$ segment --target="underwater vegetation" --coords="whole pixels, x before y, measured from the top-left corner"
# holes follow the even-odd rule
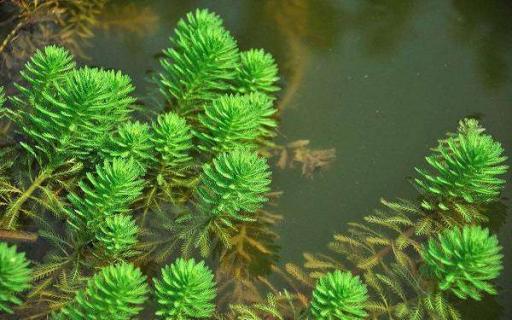
[[[154,78],[160,96],[161,114],[146,114],[147,122],[135,117],[135,111],[142,112],[130,78],[121,72],[77,65],[68,49],[52,44],[36,51],[20,72],[20,81],[14,85],[15,93],[7,97],[0,89],[0,116],[14,128],[0,152],[0,229],[8,234],[34,232],[48,246],[41,261],[30,262],[16,247],[0,241],[0,312],[14,319],[231,319],[259,320],[268,319],[460,319],[456,299],[481,300],[484,295],[498,294],[493,284],[503,267],[500,243],[484,225],[491,204],[499,199],[508,167],[502,146],[474,119],[461,119],[457,131],[440,140],[413,181],[419,195],[413,200],[382,201],[383,207],[360,222],[349,223],[347,234],[335,234],[328,254],[305,253],[304,267],[288,263],[283,270],[277,264],[274,225],[281,219],[263,206],[277,196],[271,189],[270,155],[279,155],[278,166],[283,167],[299,163],[307,176],[334,157],[333,151],[311,151],[307,139],[283,146],[272,141],[277,135],[278,68],[272,56],[260,48],[242,51],[218,15],[207,10],[195,10],[179,21],[160,60],[161,68]],[[270,280],[271,271],[283,278]]]

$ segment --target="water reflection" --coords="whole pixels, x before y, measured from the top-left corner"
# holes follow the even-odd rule
[[[480,80],[487,86],[493,88],[497,88],[502,87],[509,78],[510,64],[510,53],[512,41],[512,3],[507,0],[472,1],[462,0],[453,0],[452,3],[455,10],[456,14],[452,22],[453,34],[458,41],[471,48],[475,51],[475,60],[478,67]]]

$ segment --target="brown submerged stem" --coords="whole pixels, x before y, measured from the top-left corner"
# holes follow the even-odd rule
[[[0,55],[3,52],[10,42],[16,35],[19,30],[25,25],[25,19],[23,19],[16,24],[16,25],[11,31],[5,38],[1,44],[0,47]]]
[[[0,240],[5,241],[29,242],[36,242],[38,238],[38,234],[37,233],[21,231],[16,231],[6,230],[0,229]]]

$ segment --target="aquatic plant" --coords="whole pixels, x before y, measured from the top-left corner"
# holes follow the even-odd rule
[[[133,249],[137,241],[137,236],[139,232],[139,229],[134,220],[130,216],[123,214],[117,214],[112,216],[107,216],[102,224],[99,225],[99,228],[95,236],[97,243],[95,244],[102,254],[109,258],[109,260],[114,259],[114,260],[126,258],[134,255]]]
[[[220,93],[224,93],[230,89],[230,81],[234,80],[238,57],[238,50],[236,41],[222,25],[222,21],[219,16],[206,10],[198,10],[193,13],[189,13],[186,18],[179,21],[175,30],[175,34],[171,39],[171,47],[164,51],[165,57],[160,60],[162,71],[159,75],[160,90],[169,102],[175,105],[177,111],[181,113],[193,110],[203,103],[213,100]]]
[[[146,278],[139,269],[128,263],[122,263],[105,267],[88,281],[85,289],[78,292],[75,298],[58,313],[52,318],[56,320],[64,319],[77,320],[87,319],[96,320],[118,319],[121,320],[130,320],[142,310],[142,305],[147,298],[148,288],[145,282]]]
[[[155,79],[166,103],[162,115],[142,114],[148,122],[135,121],[130,115],[134,101],[130,79],[118,72],[88,67],[76,68],[73,58],[67,50],[53,46],[38,51],[21,73],[25,83],[16,85],[17,93],[1,111],[16,127],[15,142],[1,151],[0,204],[4,209],[0,226],[11,232],[26,221],[19,216],[32,218],[39,233],[52,247],[32,273],[33,288],[19,316],[61,319],[132,319],[143,309],[148,289],[145,276],[134,264],[151,274],[154,267],[173,258],[175,262],[162,268],[160,277],[154,277],[156,316],[165,319],[215,318],[222,319],[361,319],[366,318],[461,319],[454,305],[455,297],[479,299],[482,293],[495,293],[491,282],[502,268],[497,239],[479,227],[466,225],[484,220],[487,205],[498,198],[504,182],[500,177],[506,170],[502,147],[473,120],[462,121],[457,132],[444,139],[427,159],[431,170],[418,170],[419,201],[382,201],[383,208],[365,217],[363,223],[350,223],[346,234],[336,234],[329,248],[344,257],[305,253],[307,272],[292,264],[285,265],[288,275],[277,265],[277,235],[272,228],[281,217],[261,208],[275,193],[271,193],[268,156],[279,154],[278,167],[300,164],[307,176],[334,157],[334,150],[312,150],[305,139],[281,147],[270,140],[276,135],[277,66],[272,56],[262,50],[241,51],[217,14],[199,9],[180,21],[161,62],[162,69]],[[290,291],[282,290],[267,277],[272,271],[284,277]],[[189,257],[200,255],[208,257],[220,285],[217,291],[213,272],[203,263]],[[264,289],[270,291],[265,301]]]
[[[427,163],[432,167],[430,171],[420,169],[416,169],[421,176],[415,180],[422,191],[428,195],[422,204],[425,208],[430,209],[434,207],[446,210],[453,208],[467,221],[482,219],[471,212],[467,205],[476,205],[488,203],[497,200],[505,182],[500,176],[507,172],[508,166],[502,163],[508,158],[503,155],[503,149],[500,143],[494,140],[480,125],[476,119],[464,119],[459,124],[458,132],[440,141],[438,147],[434,149],[433,154],[426,157]]]
[[[65,167],[74,162],[94,163],[97,159],[97,154],[116,127],[127,120],[131,105],[135,100],[128,95],[134,90],[130,79],[118,72],[86,67],[72,70],[74,64],[67,50],[56,47],[48,47],[36,53],[26,65],[22,73],[28,84],[26,87],[18,85],[19,95],[12,98],[15,109],[4,109],[8,117],[16,124],[18,132],[27,140],[19,143],[28,156],[33,158],[40,164],[35,176],[24,177],[29,181],[28,186],[12,186],[22,190],[6,204],[7,208],[1,220],[1,227],[8,229],[15,229],[20,214],[29,215],[36,215],[36,213],[24,209],[25,202],[32,198],[33,194],[43,188],[46,182],[75,175],[81,170],[70,170]],[[31,174],[33,170],[23,169]],[[53,192],[49,189],[46,195]]]
[[[328,273],[318,280],[312,295],[311,310],[312,316],[316,319],[321,320],[326,319],[342,319],[347,320],[358,319],[362,319],[366,318],[367,314],[364,310],[364,304],[368,298],[366,286],[360,281],[359,277],[353,275],[347,272],[336,271],[331,273]]]
[[[0,88],[0,108],[2,108],[6,100],[5,95],[5,90],[1,85]]]
[[[188,166],[192,159],[190,152],[193,146],[191,129],[185,120],[176,114],[170,112],[159,116],[153,124],[154,135],[153,133],[152,141],[158,154],[161,166],[170,171],[178,173],[186,167]]]
[[[214,154],[231,151],[239,147],[250,147],[263,132],[266,118],[272,114],[272,109],[269,115],[267,109],[271,109],[271,102],[267,104],[263,100],[268,98],[263,97],[259,100],[253,95],[224,95],[214,100],[211,105],[205,106],[204,113],[198,115],[198,120],[204,129],[199,132],[195,131],[195,135],[200,142],[199,149]]]
[[[485,165],[480,167],[487,178],[473,172],[470,164],[467,169],[467,175],[462,178],[475,179],[468,187],[465,183],[444,184],[454,191],[446,191],[446,198],[441,194],[427,194],[421,187],[419,202],[401,199],[392,202],[381,199],[382,207],[364,218],[364,222],[350,222],[346,234],[336,234],[329,246],[331,254],[304,253],[306,272],[294,264],[286,264],[287,272],[302,285],[312,289],[315,280],[332,271],[340,269],[363,274],[363,279],[368,288],[369,299],[365,307],[371,318],[392,317],[419,319],[461,319],[460,314],[455,307],[449,292],[455,292],[461,297],[470,296],[476,298],[480,289],[492,294],[492,284],[483,279],[492,280],[501,268],[499,250],[496,238],[483,231],[469,237],[470,232],[445,235],[447,225],[462,230],[469,221],[481,220],[487,210],[486,204],[497,198],[502,187],[502,182],[498,175],[505,173],[507,167],[501,164],[504,160],[501,147],[490,135],[483,135],[483,130],[476,121],[467,119],[460,122],[458,134],[450,134],[446,140],[441,140],[439,150],[444,150],[431,156],[432,163],[439,163],[441,173],[457,175],[460,171],[444,169],[444,161],[463,164],[463,159],[476,159],[475,163],[493,158]],[[432,243],[432,250],[424,249],[422,243],[430,237],[434,237],[439,233],[443,234],[443,239]],[[418,274],[423,255],[426,265],[435,265],[430,273]],[[452,197],[466,192],[479,201],[471,202],[461,197]],[[492,196],[488,198],[483,189],[486,183],[490,183]],[[474,236],[484,247],[473,247],[471,240]],[[482,275],[476,272],[472,274],[470,270],[477,265],[481,267]],[[474,279],[479,286],[476,290],[470,279]],[[464,213],[471,213],[471,219],[464,219]],[[451,148],[449,152],[443,149],[445,144]],[[488,274],[486,274],[487,256],[489,260]],[[439,203],[447,203],[446,207],[438,207]],[[462,160],[447,160],[460,156]],[[421,175],[420,179],[428,179]],[[483,241],[487,238],[494,240]]]
[[[440,289],[452,291],[457,297],[464,299],[469,297],[476,300],[481,300],[481,292],[495,295],[496,291],[489,281],[497,278],[503,268],[502,263],[501,247],[495,235],[490,235],[488,229],[483,229],[479,226],[466,226],[461,229],[459,228],[448,229],[438,235],[437,239],[431,238],[421,253],[429,274],[438,280]]]
[[[120,126],[114,134],[110,137],[110,141],[105,144],[102,151],[104,155],[103,158],[117,158],[132,159],[136,161],[143,171],[147,167],[148,163],[153,160],[153,146],[151,142],[151,136],[149,125],[136,121],[134,122],[128,122]]]
[[[215,305],[212,303],[216,295],[215,288],[215,284],[212,273],[205,265],[203,261],[196,263],[194,259],[187,260],[179,258],[173,264],[163,267],[161,273],[161,279],[155,280],[155,292],[158,304],[158,311],[155,313],[163,319],[172,320],[176,320],[196,318],[207,318],[211,316],[215,310]]]
[[[0,242],[0,313],[13,313],[12,306],[21,304],[22,302],[18,296],[22,292],[30,288],[31,276],[31,271],[29,267],[29,263],[22,252],[18,253],[16,250],[16,246],[8,246],[5,242]]]
[[[224,153],[213,159],[212,163],[206,163],[203,168],[200,185],[197,190],[197,198],[203,214],[220,217],[225,224],[231,226],[233,221],[251,219],[242,213],[252,213],[259,208],[266,201],[265,193],[269,191],[270,177],[269,167],[265,160],[259,157],[254,153],[247,150],[240,150]]]
[[[83,194],[83,197],[75,193],[70,193],[68,198],[73,207],[65,209],[70,224],[77,234],[81,236],[93,237],[101,225],[107,217],[129,212],[130,206],[137,198],[141,194],[143,186],[143,181],[140,177],[141,171],[137,164],[133,161],[128,161],[116,158],[110,161],[105,161],[101,166],[97,164],[95,174],[87,173],[87,179],[80,182],[79,186]]]
[[[240,63],[237,69],[237,73],[234,81],[237,89],[240,93],[260,92],[270,94],[280,89],[275,84],[279,78],[278,77],[278,69],[273,57],[262,49],[252,49],[241,53],[240,54]]]

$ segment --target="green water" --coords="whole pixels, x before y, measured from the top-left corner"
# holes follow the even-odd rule
[[[121,29],[99,30],[86,52],[91,59],[88,63],[122,70],[133,77],[140,95],[148,95],[150,86],[145,79],[147,73],[157,68],[157,57],[161,49],[168,46],[168,38],[178,18],[196,7],[207,7],[220,14],[243,48],[261,47],[271,52],[278,60],[287,99],[281,122],[281,140],[310,139],[316,148],[334,147],[337,151],[337,159],[329,169],[318,174],[311,180],[303,178],[298,170],[274,170],[274,189],[284,191],[277,210],[284,215],[285,221],[280,225],[282,261],[302,262],[302,251],[322,251],[334,232],[345,230],[347,222],[357,220],[377,206],[379,198],[413,197],[415,192],[407,178],[414,175],[414,166],[422,166],[427,152],[445,132],[455,130],[458,120],[466,116],[477,117],[504,146],[508,155],[512,155],[512,4],[507,0],[427,0],[351,0],[312,0],[162,1],[135,1],[141,7],[148,6],[159,19],[139,34]],[[491,226],[505,246],[505,270],[498,281],[500,296],[464,306],[464,319],[512,319],[512,291],[512,231],[512,221],[504,208],[491,217]],[[509,208],[512,195],[512,183],[509,173],[502,203]]]

